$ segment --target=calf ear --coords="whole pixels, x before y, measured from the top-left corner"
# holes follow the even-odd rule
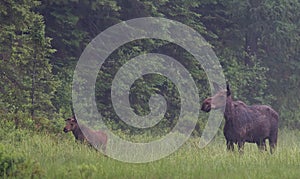
[[[228,97],[229,95],[230,97],[231,93],[230,87],[228,81],[226,84],[227,94]]]
[[[75,114],[73,118],[76,123],[77,123],[77,119]]]
[[[77,120],[75,116],[74,116],[70,119],[72,123],[73,122],[76,122],[77,124]]]

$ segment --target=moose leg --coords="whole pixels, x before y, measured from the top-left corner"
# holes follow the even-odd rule
[[[226,143],[228,152],[229,151],[234,151],[234,145],[232,141],[227,140]]]
[[[101,148],[102,148],[104,155],[106,151],[106,144],[102,144]]]
[[[266,139],[264,139],[262,144],[265,151],[267,151],[266,143]]]
[[[270,138],[269,138],[270,152],[272,155],[274,153],[277,143],[277,131],[273,133],[273,136],[272,134]]]
[[[238,141],[238,151],[242,154],[243,153],[244,145],[245,142],[243,141]]]
[[[277,141],[272,141],[274,140],[269,139],[270,151],[271,154],[273,154],[275,150],[277,143]]]
[[[267,151],[266,144],[266,142],[264,138],[263,140],[261,140],[258,142],[256,142],[257,146],[258,146],[259,150],[263,151],[263,150]]]

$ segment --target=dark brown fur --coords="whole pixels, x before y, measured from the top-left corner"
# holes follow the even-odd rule
[[[227,149],[234,151],[234,144],[235,142],[238,146],[239,151],[242,151],[245,142],[256,143],[259,149],[266,150],[266,139],[269,139],[270,151],[272,154],[277,144],[278,127],[278,123],[279,117],[276,111],[270,107],[266,105],[259,105],[247,106],[244,102],[240,101],[232,101],[231,93],[228,84],[226,90],[221,90],[215,95],[204,100],[201,110],[208,112],[212,109],[218,109],[224,107],[224,103],[221,102],[226,96],[226,105],[224,115],[225,119],[224,134],[226,141]]]
[[[66,133],[72,131],[73,135],[74,135],[75,139],[81,142],[87,142],[91,145],[97,148],[99,147],[103,148],[102,149],[104,153],[106,149],[107,140],[107,136],[104,132],[99,130],[97,131],[92,130],[87,127],[83,125],[80,125],[80,128],[75,117],[74,117],[64,120],[66,121],[66,125],[63,130]],[[84,135],[82,131],[84,131],[85,135]]]

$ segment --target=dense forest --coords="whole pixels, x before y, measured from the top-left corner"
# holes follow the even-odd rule
[[[222,65],[226,79],[231,85],[234,98],[242,100],[249,104],[268,104],[280,113],[280,124],[281,128],[300,129],[300,97],[296,94],[300,87],[300,0],[166,0],[161,1],[131,0],[21,0],[1,0],[0,5],[0,110],[1,116],[8,115],[18,118],[23,116],[36,120],[43,118],[53,121],[71,116],[72,100],[72,84],[73,74],[78,59],[88,43],[100,33],[111,26],[123,21],[141,17],[162,17],[181,22],[193,28],[205,38],[212,46]],[[148,39],[135,41],[121,47],[110,55],[99,72],[96,84],[96,96],[98,108],[108,123],[114,128],[126,129],[126,124],[122,123],[114,111],[110,100],[111,84],[114,76],[120,67],[133,57],[143,53],[157,52],[172,56],[185,66],[192,75],[199,89],[200,102],[210,94],[207,78],[203,69],[185,50],[173,44],[162,40]],[[132,85],[131,92],[131,104],[136,113],[141,115],[149,113],[148,99],[151,95],[157,93],[163,94],[170,104],[164,119],[161,123],[158,130],[165,126],[172,127],[176,121],[179,111],[178,93],[172,82],[163,76],[151,74],[143,76]],[[197,129],[201,130],[205,119],[200,117]]]

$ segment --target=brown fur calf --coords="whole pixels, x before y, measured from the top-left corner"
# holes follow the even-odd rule
[[[66,133],[72,131],[73,134],[75,138],[81,142],[87,142],[98,149],[100,146],[102,149],[104,153],[106,149],[107,139],[107,134],[99,130],[97,131],[92,130],[87,127],[83,125],[79,126],[75,117],[74,117],[64,120],[66,121],[66,125],[63,130]]]

